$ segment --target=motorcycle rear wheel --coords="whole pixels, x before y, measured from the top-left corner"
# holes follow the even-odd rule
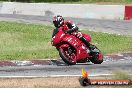
[[[101,64],[103,61],[103,55],[100,50],[95,46],[97,50],[98,49],[100,51],[98,52],[94,52],[92,53],[92,57],[90,59],[91,62],[95,64]]]
[[[75,60],[73,63],[73,58],[74,58],[76,58],[75,54],[76,55],[73,51],[72,49],[72,53],[74,56],[73,57],[72,59],[72,57],[68,55],[67,56],[68,47],[64,47],[66,48],[60,48],[59,50],[59,54],[62,59],[66,64],[71,65],[75,65],[76,63],[76,62]],[[71,47],[70,46],[70,48],[71,48]]]
[[[100,53],[95,53],[90,60],[92,63],[97,64],[101,64],[103,61],[103,55]]]

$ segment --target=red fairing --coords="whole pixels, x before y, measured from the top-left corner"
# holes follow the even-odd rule
[[[77,62],[86,61],[86,60],[91,58],[91,56],[89,54],[90,51],[89,50],[86,46],[79,38],[74,35],[70,34],[65,34],[64,32],[64,28],[67,28],[65,27],[62,28],[62,27],[58,29],[56,33],[55,31],[55,34],[52,39],[52,45],[56,47],[56,48],[59,52],[60,57],[62,58],[65,63],[72,65],[76,63]],[[86,38],[86,39],[89,43],[91,41],[91,37],[89,35],[85,34],[82,35]],[[101,62],[95,62],[93,58],[92,62],[99,63],[103,63]],[[102,59],[102,56],[101,55],[97,56],[101,59]]]
[[[81,60],[85,59],[89,57],[89,53],[88,55],[89,52],[87,52],[87,49],[85,45],[81,45],[83,46],[79,46],[77,49],[77,59],[78,61]]]
[[[53,45],[56,46],[54,45],[60,44],[60,43],[62,39],[65,35],[66,34],[62,31],[61,27],[59,31],[52,39]]]
[[[53,44],[56,48],[69,47],[65,44],[68,44],[73,47],[75,48],[76,52],[76,59],[77,61],[83,59],[87,58],[88,56],[88,54],[87,49],[85,44],[76,37],[75,36],[70,34],[66,34],[63,32],[63,28],[60,28],[58,32],[52,39]],[[86,35],[86,34],[83,35],[89,38],[86,38],[90,40],[91,39],[87,36]]]
[[[88,54],[86,50],[87,49],[85,44],[77,38],[75,36],[68,34],[67,35],[63,40],[65,42],[67,42],[76,49],[77,56],[77,60],[79,60],[84,59],[88,57]]]
[[[55,27],[55,29],[53,31],[52,38],[51,42],[52,46],[55,46],[59,53],[59,54],[63,61],[69,65],[75,65],[77,63],[84,63],[88,61],[90,61],[95,64],[101,64],[103,61],[103,55],[98,48],[94,45],[90,44],[91,40],[91,36],[86,34],[82,34],[79,30],[79,28],[71,21],[65,21],[63,17],[59,15],[58,15],[54,17],[53,18],[53,23]]]
[[[86,34],[83,34],[83,35],[88,42],[91,42],[91,36]]]
[[[64,44],[59,47],[60,48],[70,47],[69,46],[68,44]]]
[[[73,35],[67,34],[66,35],[64,39],[63,37],[63,41],[66,42],[67,42],[76,48],[78,48],[82,42],[77,38]]]

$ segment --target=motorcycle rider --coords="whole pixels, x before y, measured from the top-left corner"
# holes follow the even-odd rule
[[[85,38],[79,30],[79,28],[71,21],[65,21],[63,17],[60,15],[56,15],[58,16],[54,16],[53,19],[53,23],[56,28],[52,36],[52,38],[55,34],[55,32],[57,32],[60,27],[64,27],[67,26],[68,27],[67,30],[64,30],[65,33],[69,33],[74,35],[78,37],[82,42],[83,40],[83,43],[87,46],[91,53],[94,52],[98,52],[98,50],[94,48],[96,47],[92,45],[85,39]]]

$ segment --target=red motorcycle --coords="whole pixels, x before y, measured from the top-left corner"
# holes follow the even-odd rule
[[[100,50],[95,46],[97,50],[98,49],[100,51],[98,52],[90,53],[90,51],[82,41],[76,36],[71,34],[67,34],[62,30],[64,30],[62,27],[58,29],[54,29],[52,37],[52,46],[55,46],[56,48],[59,52],[59,54],[63,61],[69,65],[75,65],[77,63],[87,63],[85,62],[90,61],[95,64],[101,64],[103,61],[103,55]],[[86,39],[89,43],[91,41],[91,37],[90,36],[86,34],[82,34]]]

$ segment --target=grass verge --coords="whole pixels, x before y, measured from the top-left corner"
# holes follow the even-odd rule
[[[54,46],[53,48],[50,43],[51,39],[52,31],[53,27],[48,25],[41,25],[29,24],[10,22],[0,22],[0,60],[26,60],[35,59],[54,58],[59,58],[58,53]],[[92,43],[97,45],[98,48],[105,54],[112,53],[123,52],[132,51],[132,37],[121,36],[119,35],[93,32],[87,31],[86,30],[82,32],[84,32],[90,34],[92,37]]]
[[[130,4],[131,5],[132,4],[132,0],[27,0],[24,2],[28,1],[27,2],[37,3],[41,3],[39,2],[46,3],[44,2],[49,3],[61,3],[68,4],[66,3],[70,4],[68,3],[72,4],[70,3],[75,4],[87,4],[91,3],[96,4]],[[0,0],[0,2],[8,1],[6,2],[10,1],[8,0]],[[12,1],[17,1],[15,0],[10,0]],[[20,0],[16,0],[18,1]]]
[[[56,3],[61,3],[68,4],[66,3],[71,4],[106,4],[104,5],[109,4],[126,4],[131,5],[132,4],[132,0],[60,0],[54,1],[56,0],[50,1],[46,0],[48,1],[38,0],[40,1],[35,1],[36,2],[43,2]],[[33,2],[34,2],[34,1],[33,1]]]
[[[131,76],[127,74],[129,73],[121,71],[120,71],[116,71],[112,73],[114,73],[114,77],[113,75],[112,79],[119,79],[123,80],[121,79],[126,80],[130,80],[131,81],[131,85],[127,86],[117,86],[116,88],[132,88],[132,74]],[[116,87],[112,87],[114,88]]]
[[[90,3],[103,4],[132,4],[132,0],[81,0],[77,2],[73,2],[76,3],[82,3],[87,4],[85,3]]]

